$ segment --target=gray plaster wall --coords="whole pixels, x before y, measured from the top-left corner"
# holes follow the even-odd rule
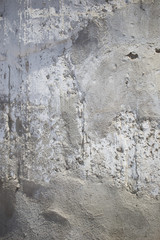
[[[33,240],[136,240],[160,240],[160,83],[160,0],[36,0],[0,0],[0,157],[0,240]]]

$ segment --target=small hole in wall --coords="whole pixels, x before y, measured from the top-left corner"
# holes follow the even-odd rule
[[[130,52],[127,56],[133,60],[137,58],[138,58],[138,54],[134,52]]]
[[[160,48],[155,48],[155,52],[157,53],[160,53]]]
[[[128,87],[129,82],[129,78],[127,77],[126,76],[125,81],[126,87]]]
[[[48,79],[50,79],[50,75],[49,74],[45,77]]]
[[[124,151],[125,150],[121,147],[120,147],[116,149],[118,152],[123,153]]]

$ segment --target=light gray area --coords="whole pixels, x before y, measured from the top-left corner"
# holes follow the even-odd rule
[[[160,112],[159,108],[160,96],[160,45],[159,41],[160,23],[160,4],[158,0],[99,0],[46,0],[42,1],[30,0],[0,0],[0,154],[0,240],[12,239],[83,240],[128,240],[133,239],[160,240],[159,196],[160,192]]]
[[[102,182],[95,178],[85,180],[81,180],[74,177],[70,177],[61,174],[48,184],[42,185],[26,180],[22,181],[23,189],[16,191],[16,204],[12,210],[11,208],[11,213],[3,218],[5,225],[1,225],[1,239],[64,239],[71,240],[69,239],[82,240],[99,239],[104,240],[109,239],[139,239],[137,240],[146,239],[159,239],[160,232],[159,227],[159,223],[160,219],[159,214],[159,204],[157,200],[145,198],[138,198],[134,195],[121,188],[117,189],[109,179],[106,179]],[[13,188],[13,185],[5,196],[9,197],[10,192]],[[11,203],[5,203],[5,207]]]

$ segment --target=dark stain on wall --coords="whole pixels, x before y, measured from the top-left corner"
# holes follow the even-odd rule
[[[22,121],[18,118],[17,117],[16,124],[16,131],[19,136],[22,137],[22,136],[25,132],[25,130],[23,126]]]
[[[87,26],[80,31],[78,33],[78,37],[72,36],[73,47],[72,48],[72,61],[74,64],[78,64],[85,60],[90,54],[91,52],[96,51],[96,50],[98,47],[98,29],[97,25],[93,22],[89,22]]]
[[[15,195],[15,189],[11,186],[5,186],[5,183],[0,180],[0,237],[2,237],[6,235],[8,233],[12,231],[16,223],[15,218],[15,204],[16,200]]]

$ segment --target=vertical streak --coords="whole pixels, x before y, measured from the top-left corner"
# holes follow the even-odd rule
[[[7,163],[8,173],[8,177],[10,174],[10,169],[9,165],[11,164],[9,164],[11,156],[11,76],[10,71],[11,73],[10,66],[9,64],[8,66],[8,72],[9,70],[8,75],[9,73],[8,80],[8,119],[9,135],[9,151],[8,149],[9,154],[8,159],[9,157],[9,162]]]
[[[10,103],[11,101],[10,102],[11,95],[10,90],[11,86],[10,73],[10,65],[8,65],[9,74],[8,85],[8,97],[9,111],[9,116],[11,111]]]

